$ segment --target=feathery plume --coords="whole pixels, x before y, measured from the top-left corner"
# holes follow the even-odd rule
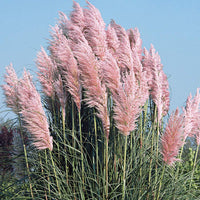
[[[107,38],[106,39],[109,52],[117,59],[117,51],[119,47],[120,44],[114,28],[109,24],[107,28],[106,33]]]
[[[199,88],[197,88],[196,94],[193,99],[191,94],[189,95],[186,103],[186,107],[184,109],[183,107],[184,117],[185,115],[184,124],[185,128],[184,137],[186,140],[187,136],[194,137],[196,137],[196,140],[197,144],[200,144],[200,124],[199,126],[200,118],[200,99]]]
[[[169,109],[169,87],[167,79],[167,77],[164,73],[163,70],[163,66],[162,66],[159,54],[155,52],[153,45],[152,44],[149,52],[149,54],[145,48],[144,52],[144,56],[143,67],[146,72],[147,76],[151,77],[148,80],[148,84],[150,88],[150,93],[155,104],[156,104],[158,111],[158,121],[160,121],[162,117],[166,115]]]
[[[84,35],[93,51],[95,55],[99,58],[103,59],[105,55],[107,47],[106,39],[105,24],[98,9],[93,6],[92,4],[87,1],[88,7],[90,9],[84,9],[83,12],[85,19]]]
[[[68,92],[72,95],[74,102],[75,102],[78,109],[80,112],[81,102],[81,89],[78,66],[77,67],[77,62],[74,57],[72,50],[71,50],[67,39],[63,34],[62,36],[62,41],[58,47],[57,48],[57,52],[56,50],[55,54],[58,60],[58,66],[62,75],[62,76],[64,79],[65,86],[67,87]]]
[[[4,94],[6,98],[6,102],[7,106],[13,110],[13,112],[18,113],[20,110],[19,102],[18,97],[17,85],[18,83],[18,78],[14,69],[11,63],[10,65],[6,67],[6,71],[7,73],[4,77],[5,84],[1,86],[4,91]]]
[[[48,48],[50,51],[51,55],[54,59],[55,61],[56,59],[56,58],[54,54],[55,54],[56,51],[57,53],[57,49],[60,44],[61,42],[62,44],[62,40],[63,32],[61,28],[60,29],[58,25],[54,25],[56,26],[52,27],[52,31],[50,32],[52,40],[51,38],[50,42],[50,46]]]
[[[20,105],[22,109],[21,112],[23,119],[25,123],[25,127],[29,132],[31,136],[33,143],[36,147],[38,150],[49,148],[52,152],[53,146],[53,139],[50,135],[48,123],[45,114],[44,110],[43,110],[40,96],[35,87],[28,72],[24,71],[23,79],[20,82],[18,86],[19,94],[19,99]]]
[[[118,66],[116,60],[109,51],[107,51],[105,56],[105,60],[99,60],[99,65],[101,66],[102,76],[102,81],[104,81],[106,85],[110,90],[112,94],[117,94],[120,83],[120,71]]]
[[[62,12],[59,12],[59,22],[58,20],[59,27],[63,32],[66,36],[67,34],[67,28],[66,23],[67,25],[68,20],[67,16]]]
[[[114,105],[114,117],[117,128],[119,129],[122,134],[126,136],[130,134],[130,131],[133,131],[136,127],[136,121],[141,111],[139,99],[137,95],[137,86],[135,80],[133,69],[132,69],[128,75],[128,72],[124,78],[123,76],[123,81],[120,85],[118,91],[118,93],[113,95]]]
[[[54,79],[55,73],[56,67],[57,67],[54,62],[47,54],[43,48],[41,48],[41,52],[38,53],[37,60],[36,59],[37,68],[39,69],[38,78],[43,88],[43,92],[49,97],[50,97],[54,98],[55,94],[54,84],[55,78]]]
[[[64,88],[62,79],[60,74],[59,73],[58,78],[55,82],[54,85],[57,97],[58,97],[60,104],[64,114],[66,113],[64,112],[65,110],[67,98]]]
[[[135,30],[131,29],[127,30],[127,33],[129,37],[130,44],[132,51],[134,48],[137,53],[141,62],[142,58],[142,51],[143,53],[142,46],[142,39],[140,38],[140,34],[138,28],[133,29]]]
[[[73,1],[73,9],[75,9],[71,12],[70,17],[71,22],[76,25],[82,30],[80,31],[83,31],[85,24],[85,20],[83,10],[77,2]]]
[[[162,149],[163,161],[170,166],[172,166],[173,165],[175,161],[179,161],[180,160],[176,158],[179,152],[179,150],[184,143],[183,138],[183,131],[184,133],[183,126],[183,115],[180,115],[179,112],[178,107],[175,112],[171,114],[167,125],[165,129],[165,133],[162,135],[161,139]]]
[[[95,107],[97,110],[97,115],[102,121],[105,133],[107,138],[109,137],[109,129],[110,125],[108,113],[107,108],[107,97],[106,88],[104,84],[101,84],[101,81],[99,77],[98,68],[98,63],[90,47],[87,43],[88,42],[80,42],[80,43],[76,45],[76,49],[74,50],[74,54],[77,59],[79,68],[81,73],[81,81],[84,88],[85,89],[86,97],[85,101],[89,107]]]
[[[133,69],[135,74],[136,82],[138,89],[138,98],[140,98],[140,106],[142,107],[145,103],[149,97],[149,92],[148,79],[146,73],[143,69],[143,67],[137,52],[136,49],[133,48],[132,51],[133,65]]]
[[[112,20],[111,23],[111,27],[113,27],[115,29],[117,37],[118,37],[119,43],[120,44],[118,49],[117,50],[117,58],[118,66],[121,68],[127,69],[131,70],[133,67],[133,63],[131,50],[130,45],[129,38],[124,28],[114,22],[114,20]]]

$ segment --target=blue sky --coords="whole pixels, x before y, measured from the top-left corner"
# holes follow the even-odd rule
[[[183,106],[190,92],[194,95],[197,87],[200,87],[200,64],[199,60],[200,56],[200,0],[169,0],[165,1],[157,0],[152,1],[146,0],[89,0],[93,5],[99,9],[106,24],[108,24],[112,18],[125,29],[138,27],[143,41],[143,47],[150,48],[150,44],[152,43],[161,56],[161,60],[164,66],[164,70],[169,78],[171,103],[171,110],[173,110],[178,106]],[[1,28],[0,33],[0,84],[3,84],[3,75],[5,72],[5,66],[12,62],[16,71],[20,75],[25,67],[34,73],[36,72],[35,61],[36,55],[41,46],[47,47],[48,43],[50,27],[55,25],[58,18],[58,12],[61,11],[69,15],[72,9],[73,0],[5,0],[0,0],[0,24]],[[3,112],[6,108],[2,107],[4,99],[0,89],[0,116],[4,116],[7,112]],[[85,0],[76,0],[82,6],[86,6]]]

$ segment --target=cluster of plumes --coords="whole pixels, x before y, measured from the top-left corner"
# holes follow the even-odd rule
[[[49,148],[51,151],[53,148],[53,143],[52,138],[50,135],[48,123],[45,113],[43,109],[40,96],[35,87],[32,81],[31,77],[29,73],[25,71],[22,79],[18,79],[14,70],[11,64],[7,69],[7,75],[5,76],[5,80],[6,84],[3,87],[6,98],[7,106],[13,109],[17,115],[23,119],[24,126],[30,134],[32,143],[39,149],[44,149]],[[10,83],[12,80],[16,80],[12,84]]]
[[[126,30],[122,27],[113,21],[106,27],[104,22],[98,9],[88,2],[88,8],[81,8],[79,4],[74,2],[74,9],[69,18],[64,13],[60,13],[60,18],[58,24],[52,30],[49,51],[49,56],[42,47],[37,57],[36,63],[39,70],[38,77],[43,89],[44,94],[48,97],[54,99],[56,95],[59,100],[64,115],[65,113],[65,105],[67,101],[68,94],[70,94],[77,107],[79,112],[81,109],[81,101],[85,101],[88,107],[94,107],[97,112],[97,116],[101,119],[106,137],[109,138],[110,124],[109,111],[107,107],[108,103],[108,97],[111,99],[114,112],[114,121],[116,126],[123,135],[128,136],[130,132],[136,128],[136,121],[150,93],[158,109],[158,119],[160,120],[162,116],[166,115],[169,105],[169,95],[167,78],[163,71],[159,56],[152,47],[149,53],[145,48],[143,56],[142,42],[138,28]],[[41,99],[32,82],[29,74],[25,71],[23,79],[19,81],[11,65],[7,70],[7,74],[5,78],[6,85],[3,86],[5,94],[7,98],[7,105],[22,115],[27,129],[33,137],[33,142],[38,149],[43,149],[48,148],[52,151],[52,138],[49,133],[48,128],[48,124],[41,103]],[[81,95],[84,91],[84,100]]]
[[[113,21],[107,27],[104,22],[98,9],[88,2],[88,8],[83,8],[76,2],[74,1],[73,10],[70,15],[69,19],[64,13],[60,13],[60,18],[58,24],[53,28],[52,37],[49,48],[50,52],[48,57],[43,49],[38,55],[37,64],[39,68],[39,79],[43,87],[45,94],[55,94],[55,83],[59,76],[63,83],[64,94],[70,93],[79,111],[81,108],[81,101],[85,101],[88,106],[96,108],[97,115],[102,121],[105,133],[108,139],[110,126],[109,115],[107,107],[108,94],[110,95],[113,103],[114,116],[115,124],[122,134],[127,135],[136,128],[135,123],[146,101],[149,97],[150,90],[154,101],[158,108],[159,119],[167,113],[169,105],[169,96],[167,79],[162,69],[159,56],[151,48],[147,59],[147,49],[144,50],[145,54],[143,57],[142,42],[138,28],[126,30],[122,27]],[[81,100],[82,87],[84,88],[85,98]],[[52,76],[52,68],[55,72],[56,76]],[[49,80],[43,80],[45,74]],[[48,87],[48,82],[52,85]],[[66,99],[66,94],[62,97]],[[55,70],[53,66],[57,66]],[[51,90],[47,92],[47,88]],[[151,76],[148,75],[151,71]]]
[[[197,146],[199,146],[200,144],[200,123],[199,125],[200,119],[200,98],[199,87],[193,99],[191,94],[190,94],[187,100],[185,108],[183,108],[183,112],[180,116],[178,109],[177,109],[175,113],[171,114],[170,118],[166,127],[165,132],[161,137],[162,149],[163,158],[164,162],[168,164],[169,165],[173,165],[175,162],[180,160],[176,158],[179,152],[179,149],[183,146],[185,142],[187,137],[195,137],[196,139]]]

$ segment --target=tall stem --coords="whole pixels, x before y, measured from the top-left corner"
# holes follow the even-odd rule
[[[125,198],[126,183],[126,161],[127,147],[127,137],[129,136],[125,136],[125,142],[124,153],[124,157],[123,172],[123,181],[122,196],[122,200],[126,199]]]
[[[162,182],[164,176],[165,168],[165,164],[164,164],[161,176],[160,181],[159,187],[157,195],[157,200],[159,200],[160,190],[161,190]]]
[[[48,189],[48,193],[50,197],[50,184],[49,175],[47,175]],[[48,162],[47,159],[48,161],[47,155],[47,151],[46,153],[47,149],[45,149],[45,160],[46,166],[48,166]]]
[[[95,151],[96,157],[96,171],[97,179],[97,183],[99,183],[99,168],[98,161],[99,163],[98,152],[98,141],[97,130],[96,117],[94,112],[94,122],[95,136],[95,149],[96,153]]]
[[[45,180],[44,174],[43,163],[42,165],[41,155],[39,151],[39,158],[41,170],[42,176]],[[44,188],[45,196],[45,200],[48,200],[45,186]]]
[[[81,161],[82,175],[82,181],[84,185],[84,169],[83,154],[83,140],[82,136],[81,121],[81,114],[80,109],[78,114],[79,116],[79,129],[80,137],[81,151]]]
[[[22,128],[22,123],[21,118],[19,113],[18,116],[18,117],[20,129],[20,134],[22,141],[24,153],[26,166],[28,176],[29,180],[29,185],[32,199],[34,199],[34,197],[33,193],[31,180],[29,167],[27,154],[26,147],[24,142],[24,138]]]
[[[149,187],[150,189],[151,181],[151,172],[152,168],[151,170],[152,166],[152,162],[153,154],[154,140],[155,125],[156,115],[157,108],[155,105],[154,114],[154,119],[153,124],[152,137],[151,152],[151,156],[149,170]]]
[[[158,148],[159,134],[159,121],[157,121],[157,127],[156,142],[156,159],[155,174],[155,184],[156,184],[158,177]]]
[[[195,170],[197,158],[199,149],[199,145],[197,145],[197,147],[194,160],[192,173],[189,187],[189,191],[191,188],[192,182]]]
[[[76,157],[75,153],[76,153],[74,149],[75,149],[75,124],[74,120],[75,122],[74,116],[75,118],[74,111],[74,103],[72,100],[72,146],[73,148],[72,153],[73,151],[72,155],[73,153],[72,164],[73,178],[73,182],[74,188],[73,186],[74,192],[75,194],[75,157]]]
[[[108,139],[106,135],[105,138],[105,144],[104,142],[105,148],[105,192],[106,200],[108,200]]]
[[[176,171],[175,176],[174,182],[176,185],[176,181],[178,177],[180,166],[180,162],[178,162],[178,167]],[[180,154],[179,154],[178,158],[181,159],[183,151],[184,146],[184,144],[181,148]],[[173,196],[173,200],[175,200],[176,187],[174,187]]]
[[[58,180],[56,170],[54,161],[52,155],[51,151],[49,149],[49,152],[52,164],[55,177],[56,181],[57,188],[59,193],[60,198],[61,196],[61,194]]]
[[[66,144],[67,146],[66,138],[65,127],[66,129],[65,122],[65,114],[66,116],[65,108],[62,108],[62,119],[63,133],[64,143],[65,157],[64,155],[65,159],[64,157],[65,161],[65,165],[66,175],[66,180],[68,184],[68,166],[66,152]],[[59,148],[59,143],[58,146]]]

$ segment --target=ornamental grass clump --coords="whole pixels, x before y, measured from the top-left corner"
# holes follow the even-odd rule
[[[68,18],[64,13],[60,12],[60,17],[56,25],[52,29],[47,52],[43,47],[38,54],[36,61],[38,79],[41,85],[41,97],[35,86],[29,73],[25,70],[22,78],[18,79],[12,66],[8,67],[3,88],[7,105],[18,115],[18,124],[21,133],[13,137],[13,149],[16,153],[13,159],[13,165],[16,169],[16,163],[18,159],[16,150],[23,151],[26,165],[23,176],[17,179],[11,177],[10,181],[17,185],[14,189],[21,192],[15,194],[16,199],[101,199],[106,200],[111,199],[115,200],[122,199],[185,199],[198,198],[200,194],[198,190],[194,188],[192,183],[199,184],[195,171],[199,161],[198,155],[199,139],[200,101],[198,89],[194,99],[190,95],[181,114],[178,110],[169,114],[169,105],[170,99],[168,79],[164,72],[160,57],[152,44],[149,51],[142,47],[142,41],[138,28],[126,30],[113,20],[106,26],[100,11],[87,1],[87,8],[82,8],[78,3],[74,1],[73,10]],[[183,155],[185,140],[189,137],[196,137],[197,147],[192,170],[183,175],[181,165],[184,160]],[[28,135],[28,146],[23,142],[24,135]],[[3,185],[3,195],[7,192],[7,188]],[[170,116],[167,125],[165,122],[168,115]],[[181,185],[185,185],[184,190]]]

